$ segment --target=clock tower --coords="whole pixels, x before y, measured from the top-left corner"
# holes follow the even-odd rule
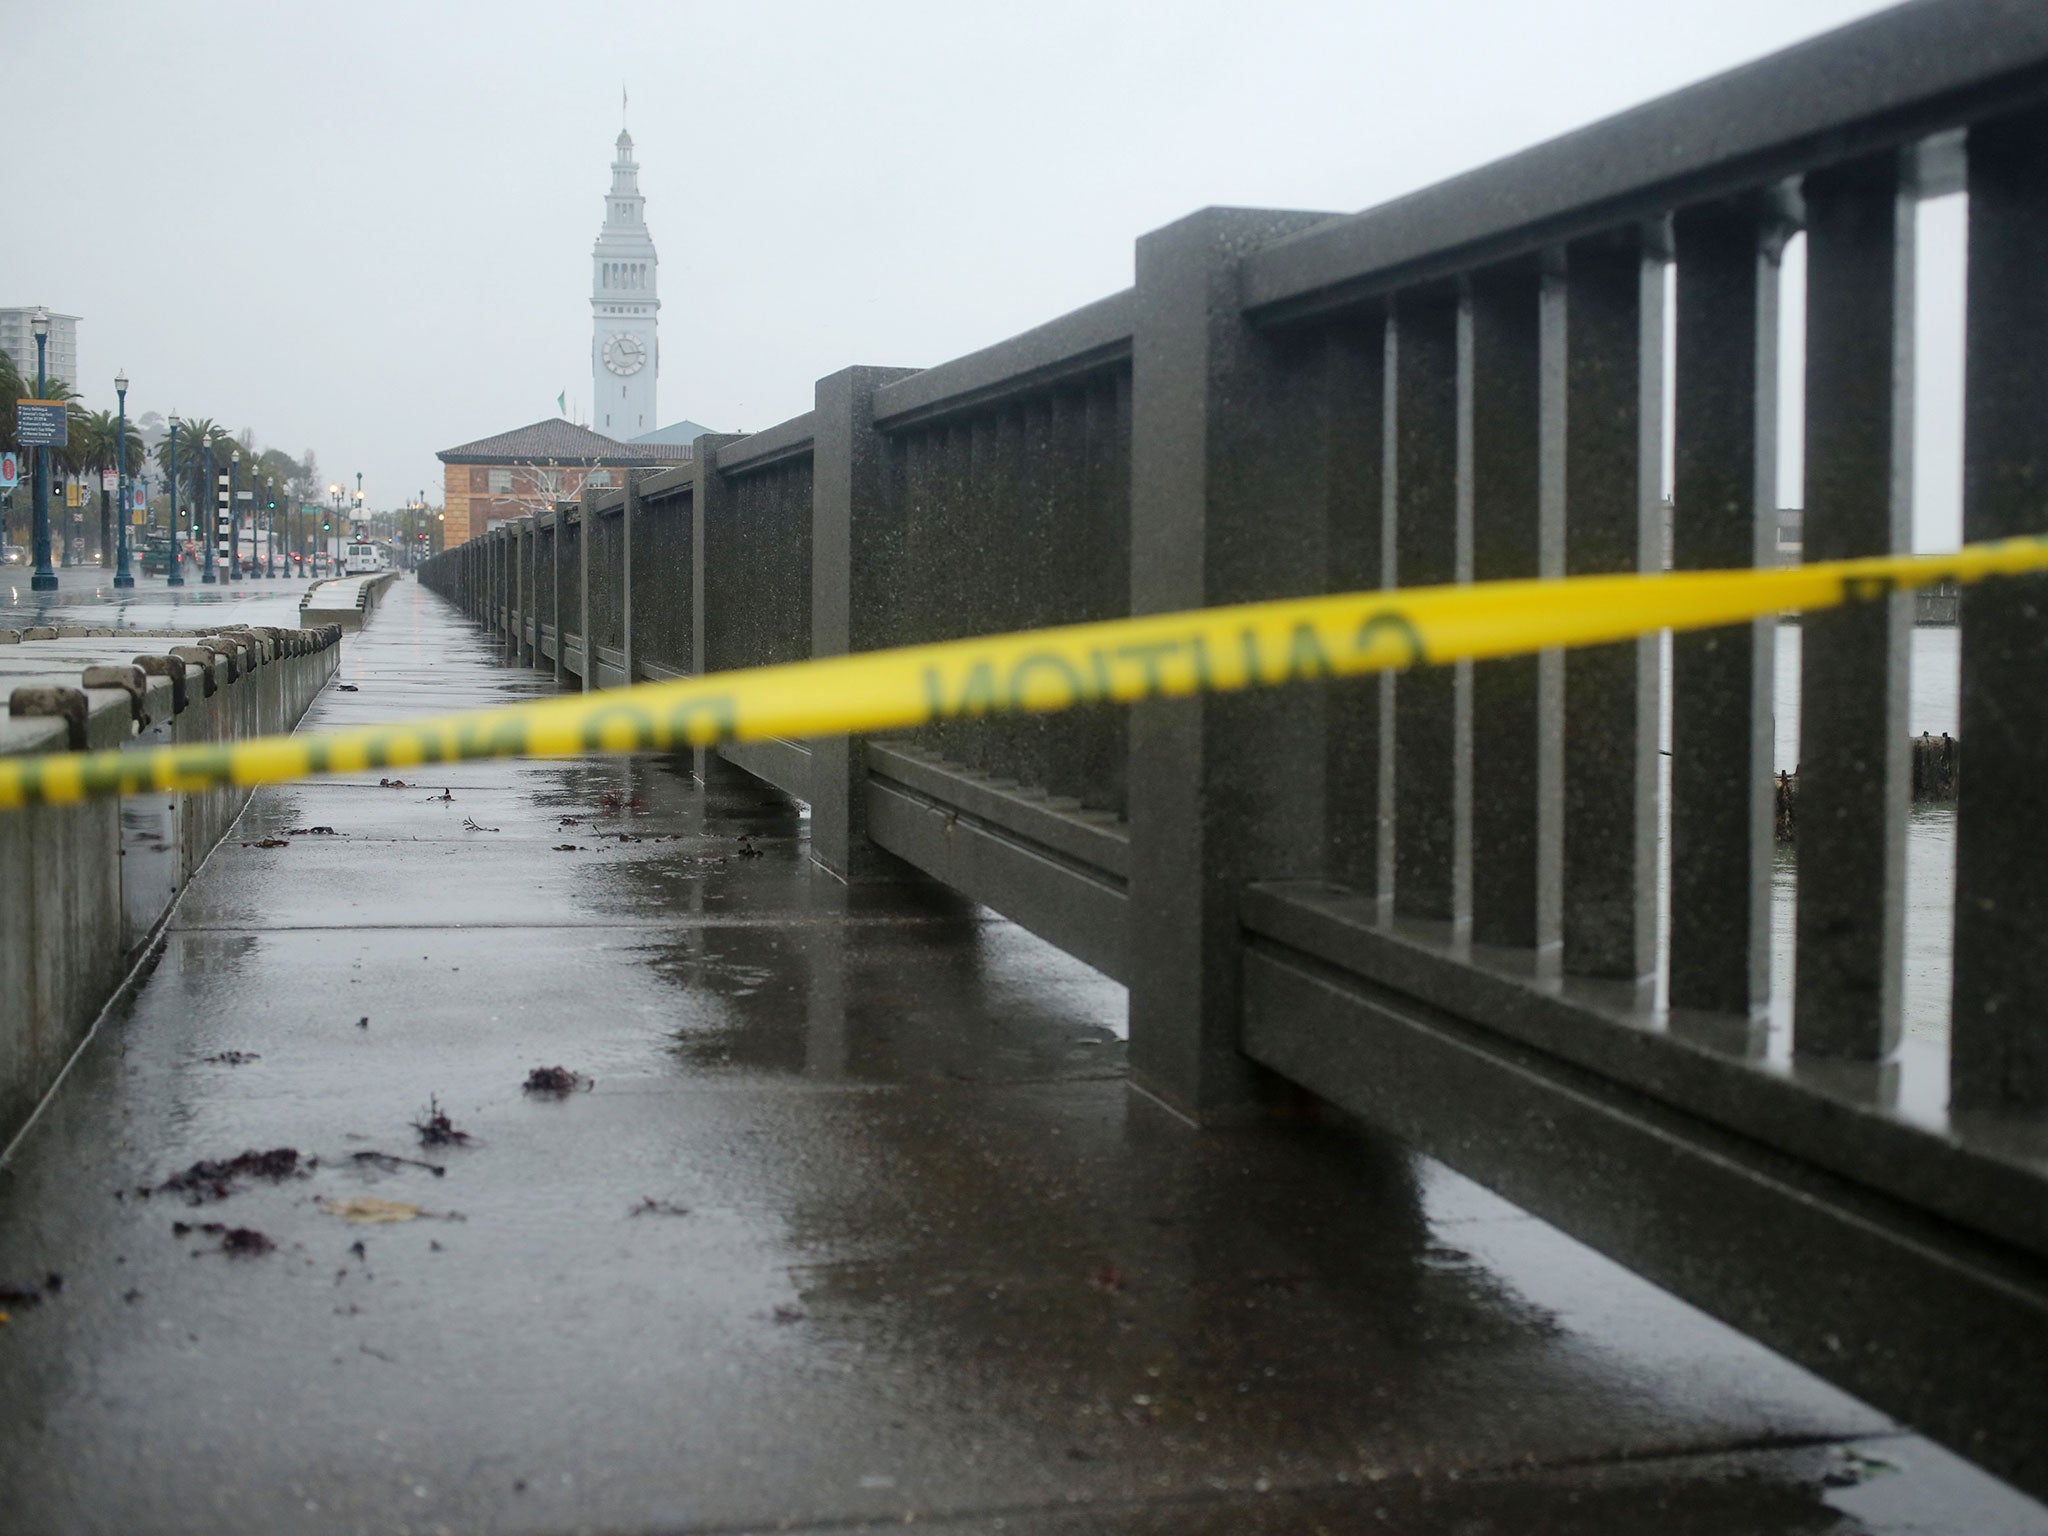
[[[657,429],[656,382],[659,361],[657,335],[658,298],[656,250],[644,222],[644,200],[639,191],[631,135],[623,129],[618,136],[604,223],[593,249],[592,428],[622,442]]]

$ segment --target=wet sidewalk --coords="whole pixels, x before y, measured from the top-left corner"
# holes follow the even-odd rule
[[[21,1291],[0,1334],[0,1527],[10,1532],[817,1531],[921,1524],[972,1532],[2048,1532],[2041,1509],[1428,1161],[1338,1125],[1196,1133],[1122,1084],[1122,990],[994,916],[920,887],[845,888],[808,863],[800,815],[736,775],[705,788],[665,761],[589,760],[356,776],[261,791],[173,916],[159,964],[119,1006],[0,1176],[0,1283]],[[483,637],[408,579],[393,589],[305,725],[359,724],[537,694],[538,676],[497,666]],[[269,1167],[168,1182],[199,1160],[287,1148]],[[531,1069],[560,1065],[581,1078],[559,1097],[522,1089]],[[422,1142],[438,1114],[461,1139]]]

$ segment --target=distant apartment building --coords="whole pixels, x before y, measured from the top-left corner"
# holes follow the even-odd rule
[[[32,327],[35,306],[0,308],[0,351],[7,355],[20,375],[33,386],[36,375],[36,340]],[[45,358],[45,372],[49,379],[62,380],[78,391],[77,328],[81,317],[51,312]]]

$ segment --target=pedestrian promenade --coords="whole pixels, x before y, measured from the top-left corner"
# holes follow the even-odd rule
[[[920,884],[843,886],[809,861],[803,813],[729,769],[703,784],[670,760],[593,759],[374,772],[261,790],[173,913],[158,961],[117,1005],[0,1175],[0,1529],[25,1532],[835,1532],[917,1523],[952,1532],[2048,1532],[2042,1509],[1439,1166],[1331,1119],[1199,1133],[1124,1085],[1121,988],[988,912]],[[552,681],[496,663],[497,644],[407,579],[390,590],[303,728],[365,724],[539,695]],[[529,1073],[559,1067],[552,1091],[529,1091]]]

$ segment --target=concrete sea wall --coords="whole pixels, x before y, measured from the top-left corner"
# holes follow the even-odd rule
[[[0,812],[0,1146],[10,1140],[54,1083],[102,1009],[151,942],[179,892],[239,815],[250,791],[234,787]],[[9,698],[9,714],[0,720],[0,755],[210,743],[290,730],[339,664],[340,628],[233,627],[206,633],[62,629],[0,630],[0,688]]]

